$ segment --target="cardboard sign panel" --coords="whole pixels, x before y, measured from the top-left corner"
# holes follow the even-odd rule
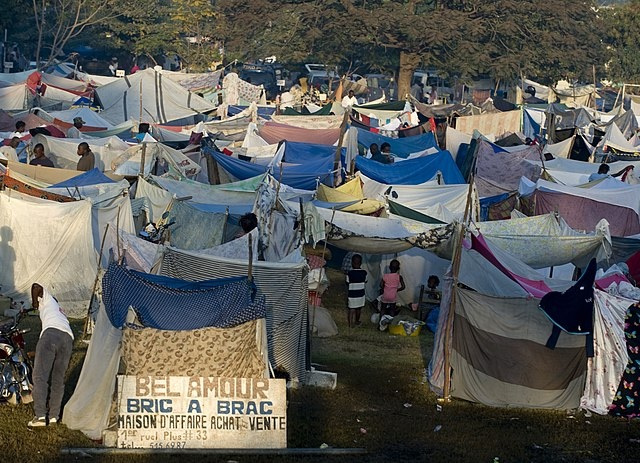
[[[286,448],[286,381],[282,379],[187,377],[118,376],[118,435],[117,444],[119,448]]]

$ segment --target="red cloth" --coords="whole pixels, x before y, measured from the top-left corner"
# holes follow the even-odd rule
[[[629,268],[629,273],[636,282],[640,280],[640,251],[632,255],[626,262]]]

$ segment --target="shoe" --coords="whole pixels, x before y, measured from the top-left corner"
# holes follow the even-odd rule
[[[40,427],[45,427],[47,426],[47,422],[46,417],[35,417],[29,422],[28,422],[27,426],[31,428]]]
[[[58,418],[54,417],[50,418],[49,419],[49,425],[57,424],[58,422]]]

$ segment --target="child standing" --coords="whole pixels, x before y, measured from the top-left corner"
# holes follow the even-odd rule
[[[397,292],[405,289],[405,284],[402,276],[398,273],[400,268],[400,264],[398,260],[394,259],[389,264],[390,273],[384,275],[380,284],[381,294],[381,320],[385,315],[396,316],[398,312],[396,306]]]
[[[346,280],[348,287],[348,324],[350,328],[361,324],[360,317],[362,308],[365,304],[365,284],[367,280],[367,272],[361,268],[362,258],[360,254],[353,254],[351,261],[351,269],[347,273]]]

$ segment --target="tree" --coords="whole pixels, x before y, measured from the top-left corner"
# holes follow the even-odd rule
[[[108,21],[121,15],[127,6],[125,0],[32,0],[32,4],[37,34],[37,42],[35,54],[38,69],[47,66],[57,57],[63,54],[63,49],[67,42],[83,33],[89,27]],[[44,66],[40,63],[43,49],[49,49]]]
[[[640,28],[640,0],[633,0],[627,3],[610,8],[603,9],[600,11],[607,26],[607,31],[603,38],[609,53],[607,68],[609,78],[615,81],[640,83],[640,43],[638,39],[638,32]]]

